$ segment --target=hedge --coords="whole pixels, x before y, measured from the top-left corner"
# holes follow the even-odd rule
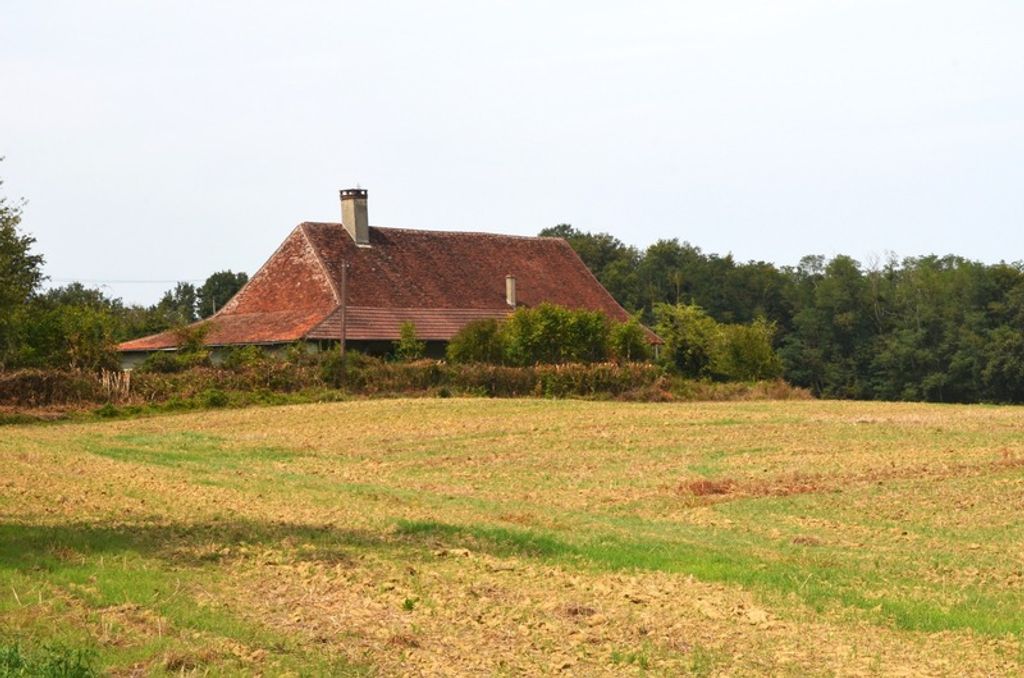
[[[440,361],[389,362],[358,356],[342,365],[341,361],[300,363],[267,360],[235,367],[196,367],[182,372],[168,373],[140,371],[96,374],[80,371],[22,370],[0,374],[0,406],[22,408],[93,406],[108,403],[131,405],[190,402],[200,406],[218,406],[255,401],[274,402],[287,397],[315,400],[354,396],[406,395],[564,398],[568,397],[611,398],[634,401],[778,399],[810,397],[805,390],[794,388],[782,381],[743,383],[718,383],[688,380],[667,376],[661,367],[648,363],[608,363],[545,365],[514,367],[479,363],[453,364]]]

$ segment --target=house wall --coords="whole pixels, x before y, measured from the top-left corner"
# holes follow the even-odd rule
[[[141,365],[152,352],[146,351],[134,351],[130,352],[120,352],[120,362],[122,370],[129,371],[136,368]]]

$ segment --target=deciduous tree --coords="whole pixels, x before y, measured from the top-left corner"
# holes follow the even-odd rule
[[[26,303],[44,279],[42,271],[44,256],[32,252],[34,238],[20,231],[20,226],[24,201],[20,200],[12,202],[0,193],[0,368],[9,365],[20,349]],[[0,180],[0,189],[4,183]]]

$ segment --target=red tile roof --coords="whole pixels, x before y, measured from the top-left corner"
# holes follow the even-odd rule
[[[206,342],[212,345],[290,342],[301,339],[339,339],[342,264],[347,262],[347,339],[397,339],[401,323],[412,320],[421,339],[448,339],[469,321],[482,318],[502,318],[512,310],[505,303],[506,275],[515,275],[518,305],[531,306],[546,302],[568,307],[603,311],[614,320],[625,321],[629,316],[595,278],[564,239],[531,237],[370,227],[370,246],[357,246],[340,223],[304,223],[297,227],[248,284],[209,321],[212,326]],[[121,351],[143,351],[175,347],[174,333],[166,332],[120,344]],[[661,342],[651,333],[652,341]]]
[[[303,310],[293,311],[272,311],[256,313],[221,313],[199,324],[208,325],[210,329],[204,341],[207,345],[216,346],[289,343],[303,337],[323,320],[323,313]],[[173,330],[121,343],[118,348],[122,351],[147,351],[167,349],[177,347],[177,335]]]
[[[560,238],[526,237],[478,233],[446,232],[384,228],[370,228],[370,247],[357,246],[340,224],[306,223],[302,227],[322,259],[336,287],[340,288],[341,262],[349,262],[348,303],[352,306],[391,308],[458,308],[499,309],[505,307],[505,279],[508,273],[517,277],[517,299],[521,305],[534,306],[544,301],[571,308],[584,308],[603,311],[616,320],[626,320],[628,315],[595,278],[565,240]]]

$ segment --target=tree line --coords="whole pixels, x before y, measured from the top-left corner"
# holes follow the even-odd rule
[[[806,256],[795,266],[778,266],[764,261],[736,262],[732,257],[706,253],[698,247],[675,239],[658,241],[644,250],[627,245],[607,233],[589,233],[564,224],[542,230],[540,235],[565,237],[600,281],[627,310],[639,313],[646,324],[656,323],[659,304],[696,306],[720,323],[751,323],[761,319],[775,326],[773,343],[781,359],[784,379],[826,397],[949,402],[1024,402],[1024,263],[988,264],[954,256],[893,257],[866,267],[848,256]]]
[[[776,375],[825,397],[953,402],[1024,402],[1024,263],[985,264],[952,255],[894,258],[867,267],[847,256],[806,256],[794,267],[760,261],[738,262],[676,239],[662,240],[642,250],[605,233],[589,233],[564,224],[542,230],[540,235],[564,237],[618,302],[666,338],[664,359],[685,375],[719,380],[736,374]],[[23,203],[0,197],[0,370],[21,367],[113,368],[119,365],[113,347],[120,341],[182,326],[214,314],[247,280],[247,274],[221,270],[199,285],[181,281],[150,306],[130,305],[77,283],[44,290],[43,257],[32,250],[34,239],[20,230]]]

